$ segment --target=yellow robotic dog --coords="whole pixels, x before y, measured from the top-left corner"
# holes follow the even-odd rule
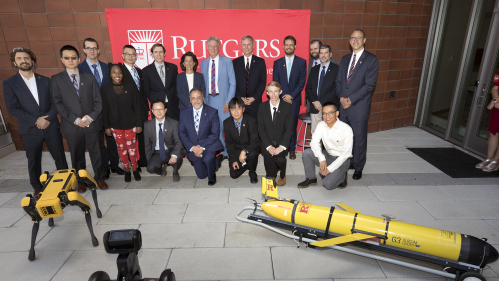
[[[95,181],[85,169],[80,169],[77,175],[75,169],[66,169],[58,171],[52,175],[46,172],[40,176],[40,180],[43,186],[42,190],[39,195],[39,199],[35,200],[30,193],[22,200],[21,205],[26,212],[31,218],[34,223],[32,230],[31,246],[28,258],[31,261],[35,259],[35,254],[34,247],[39,227],[39,222],[44,218],[49,218],[49,226],[54,226],[53,218],[63,215],[63,210],[67,205],[78,206],[85,212],[85,219],[90,232],[93,246],[98,246],[99,243],[93,232],[91,217],[89,211],[91,207],[90,203],[82,196],[75,191],[78,180],[84,181],[91,190],[96,209],[97,218],[103,217],[99,209],[97,201],[97,194],[95,188],[97,185]]]

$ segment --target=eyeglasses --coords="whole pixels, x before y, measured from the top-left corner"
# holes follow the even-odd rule
[[[338,111],[336,110],[337,111],[327,112],[323,112],[322,115],[329,116],[327,115],[332,115],[336,112]]]
[[[91,47],[88,47],[84,49],[88,51],[94,51],[92,52],[99,50],[99,49],[95,47],[89,48]]]
[[[136,55],[136,53],[123,53],[124,56],[129,57],[135,57]]]
[[[63,57],[63,59],[67,61],[71,60],[76,61],[77,59],[78,58],[74,56],[72,57]]]
[[[12,52],[15,52],[20,50],[24,50],[24,47],[17,47],[15,48],[14,48]]]
[[[359,36],[357,37],[352,37],[351,36],[350,41],[360,41],[365,37],[361,37]]]

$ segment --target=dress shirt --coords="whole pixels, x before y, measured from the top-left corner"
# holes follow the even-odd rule
[[[285,58],[286,66],[286,70],[287,68],[288,60],[291,60],[291,72],[292,70],[292,66],[294,61],[295,55],[294,55],[290,58],[285,55],[284,58]]]
[[[210,61],[209,62],[208,76],[209,86],[210,84],[209,90],[207,90],[211,95],[211,81],[212,63],[213,59],[215,63],[215,74],[216,72],[215,79],[216,93],[219,93],[218,83],[219,73],[219,55],[217,55],[216,58],[212,59],[214,58],[209,57]]]
[[[280,111],[279,110],[280,100],[278,100],[278,102],[276,106],[273,106],[270,100],[270,102],[269,103],[271,112],[272,122],[273,120],[273,115],[274,109],[273,109],[274,107],[277,108],[276,112]],[[286,147],[285,146],[279,145],[281,147],[285,150],[286,150]],[[265,149],[268,151],[271,146],[269,146]],[[277,113],[276,114],[277,116]]]
[[[39,106],[39,96],[38,94],[36,81],[34,73],[32,73],[33,75],[32,77],[28,79],[26,78],[19,72],[19,74],[22,78],[26,84],[37,103]]]
[[[132,77],[134,83],[132,83],[136,85],[134,77],[135,77],[133,70],[134,68],[137,71],[135,68],[135,66],[131,67],[126,63],[124,63],[124,64],[128,70]],[[138,71],[137,73],[137,76],[139,79],[140,82],[140,77],[138,75]]]
[[[193,87],[194,79],[194,73],[190,74],[187,74],[186,72],[186,80],[187,78],[189,93]]]
[[[165,129],[165,119],[167,118],[163,118],[162,122],[161,120],[160,122],[157,118],[155,123],[156,129],[156,141],[155,150],[159,151],[160,150],[159,143],[159,124],[163,124],[162,125],[163,132]],[[165,151],[168,151],[168,146],[167,148],[166,143],[164,143],[165,149]],[[177,158],[177,156],[172,154],[171,156]]]
[[[359,59],[363,53],[364,49],[363,47],[363,49],[356,53],[355,56],[356,54],[356,59],[354,67],[354,70],[356,66],[359,60]],[[348,65],[348,69],[346,75],[348,80],[348,74],[349,74],[352,62],[354,53],[352,53],[350,61]]]
[[[246,65],[247,63],[249,58],[249,68],[251,69],[252,58],[252,54],[248,57],[247,57],[244,55],[243,54],[244,58],[244,66],[246,69]]]
[[[326,151],[330,155],[338,158],[328,166],[328,170],[332,172],[341,166],[348,158],[352,157],[353,137],[353,132],[350,126],[338,119],[337,120],[331,129],[324,121],[319,122],[313,135],[310,145],[313,152],[320,162],[325,161],[325,157],[322,153],[322,149],[320,143],[321,139]]]
[[[202,107],[198,110],[196,110],[193,106],[193,120],[195,121],[196,112],[199,112],[199,125],[201,122],[202,114],[202,110],[204,106],[200,106]],[[192,152],[192,146],[189,151]],[[204,151],[206,149],[202,147],[201,147]]]
[[[318,82],[319,84],[320,82],[320,75],[322,71],[323,67],[322,63],[321,65],[320,63],[320,68],[318,76],[319,77]],[[328,69],[331,61],[327,61],[329,62],[325,65],[325,74],[323,75],[326,75]],[[317,87],[317,96],[321,95],[320,94],[319,91],[319,87]]]
[[[79,89],[80,83],[80,76],[79,71],[77,68],[76,73],[73,73],[67,69],[66,70],[66,71],[69,76],[69,80],[70,78],[71,84],[75,85],[74,84],[73,82],[73,78],[72,75],[75,74],[76,74],[75,78]],[[78,125],[80,120],[80,119],[78,116],[77,118],[74,122],[75,125]],[[90,116],[86,115],[90,122],[92,122],[94,121]]]
[[[312,63],[312,67],[317,66],[315,65],[320,65],[321,63],[320,59],[316,59],[318,60],[314,60]]]
[[[100,64],[100,63],[98,60],[96,64],[97,66],[96,68],[98,72],[101,79],[102,82],[103,80],[103,75],[102,70]],[[94,69],[92,65],[94,64],[92,63],[88,60],[88,58],[85,60],[89,66],[90,69],[92,73],[93,76],[94,73]]]

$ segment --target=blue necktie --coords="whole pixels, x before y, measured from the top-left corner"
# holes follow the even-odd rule
[[[287,78],[289,84],[289,80],[291,71],[291,59],[288,58],[287,61],[288,59],[287,68]]]
[[[195,129],[197,134],[198,134],[199,128],[199,111],[196,111],[195,118]]]
[[[73,82],[73,84],[77,93],[78,97],[79,95],[79,89],[78,84],[76,78],[76,74],[72,74]]]
[[[325,66],[323,66],[320,74],[319,81],[317,96],[319,99],[321,89],[325,75]]]
[[[162,127],[162,123],[159,123],[159,144],[160,158],[163,162],[164,161],[166,160],[166,156],[164,140],[163,132]]]
[[[97,69],[97,65],[95,64],[92,65],[92,66],[94,69],[93,73],[96,79],[98,84],[99,84],[99,87],[101,87],[102,81],[100,77],[99,73]]]
[[[133,75],[134,73],[133,78],[138,89],[139,91],[140,89],[140,84],[138,74],[135,68],[133,67],[132,66]]]

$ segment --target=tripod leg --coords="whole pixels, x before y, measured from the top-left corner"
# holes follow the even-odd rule
[[[96,210],[96,214],[98,218],[101,218],[102,216],[102,214],[98,206],[97,195],[97,193],[95,187],[92,187],[91,189],[92,195],[94,202]]]
[[[35,259],[35,252],[34,248],[38,231],[39,229],[39,221],[35,221],[33,225],[32,231],[31,244],[31,245],[28,258],[31,262],[32,261]]]
[[[86,211],[85,212],[85,216],[86,222],[90,232],[93,246],[98,246],[99,244],[98,240],[97,239],[94,234],[92,225],[90,213],[89,214],[88,210]]]
[[[54,219],[53,218],[49,218],[48,226],[53,227],[54,225]]]

